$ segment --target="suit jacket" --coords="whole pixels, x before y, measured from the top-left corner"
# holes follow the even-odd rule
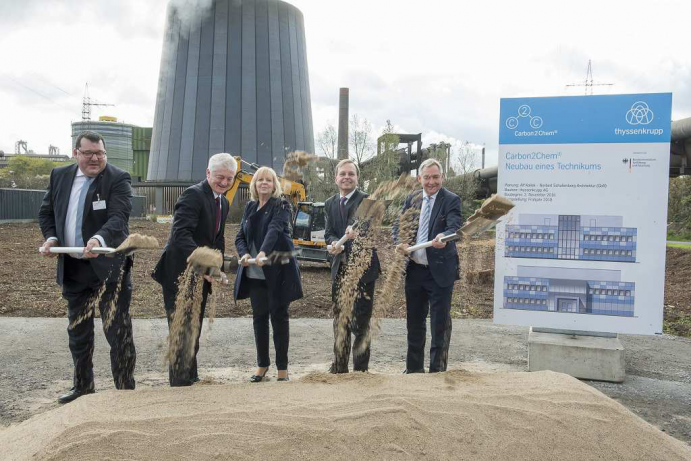
[[[275,251],[286,252],[294,252],[294,247],[290,233],[291,210],[290,205],[286,200],[273,197],[257,212],[258,202],[253,200],[247,203],[238,233],[235,242],[239,257],[249,254],[252,240],[262,242],[256,253],[263,252],[268,255]],[[291,256],[288,264],[283,265],[279,264],[266,265],[262,268],[271,296],[277,296],[281,304],[286,304],[303,297],[301,278],[296,258]],[[249,298],[248,278],[245,272],[245,267],[239,265],[234,287],[235,300]],[[260,228],[253,227],[252,222],[261,222]],[[254,216],[258,213],[264,213],[264,216]],[[256,220],[252,218],[262,218]]]
[[[336,194],[325,201],[326,222],[325,231],[325,240],[327,244],[333,244],[339,240],[345,233],[346,228],[354,223],[355,213],[360,204],[369,195],[359,190],[355,190],[351,198],[347,201],[345,206],[347,217],[344,223],[340,210],[340,194]],[[343,263],[345,258],[349,257],[352,250],[352,241],[346,241],[344,251],[339,254],[334,256],[331,263],[331,274],[332,280],[336,280],[340,268]],[[361,278],[361,282],[367,283],[375,281],[378,277],[381,271],[378,257],[375,249],[373,249],[370,267]]]
[[[86,194],[82,223],[82,234],[86,240],[98,234],[108,247],[118,247],[129,234],[128,222],[131,210],[131,174],[107,163],[105,168],[92,182]],[[39,225],[45,239],[56,237],[60,246],[65,246],[65,223],[73,184],[78,168],[77,164],[52,169],[48,188],[39,211]],[[101,281],[109,282],[116,281],[125,258],[122,254],[112,258],[102,257],[88,259],[95,273]],[[58,259],[56,280],[59,285],[63,285],[64,269],[65,255],[60,255]],[[98,199],[105,202],[106,208],[98,210],[93,210],[93,202]]]
[[[229,204],[225,196],[221,194],[221,219],[219,232],[215,233],[217,207],[213,191],[207,181],[207,179],[186,189],[175,204],[173,221],[169,238],[162,255],[151,276],[166,289],[176,290],[178,278],[185,270],[187,266],[187,259],[197,247],[207,247],[225,252],[225,242],[224,237],[225,223],[229,209]]]
[[[430,216],[430,224],[427,240],[431,240],[439,234],[449,235],[455,233],[462,225],[460,197],[444,188],[440,188]],[[430,271],[437,284],[442,287],[453,285],[454,281],[459,279],[458,271],[459,267],[459,260],[455,242],[449,242],[444,248],[438,249],[431,247],[427,248],[426,252]],[[418,190],[408,196],[405,200],[400,215],[412,206],[420,208],[422,202],[421,198],[422,190]],[[398,218],[392,227],[393,242],[398,245]],[[403,242],[410,244],[415,244],[415,237],[412,242]]]

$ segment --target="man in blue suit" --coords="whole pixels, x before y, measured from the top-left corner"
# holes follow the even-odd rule
[[[411,245],[428,241],[434,239],[433,246],[410,254],[410,260],[407,267],[405,287],[407,318],[408,344],[405,373],[417,373],[424,372],[424,352],[426,337],[426,320],[429,312],[431,327],[431,340],[429,373],[445,371],[447,367],[449,347],[452,325],[450,313],[453,285],[458,278],[459,261],[455,242],[445,243],[440,242],[440,238],[457,232],[462,223],[460,197],[442,187],[444,176],[441,165],[437,160],[431,158],[421,164],[417,178],[422,186],[422,191],[417,191],[407,197],[404,203],[401,215],[410,207],[417,207],[421,209],[416,240],[412,242],[398,242],[398,220],[393,226],[393,237],[399,251],[403,251]]]
[[[118,247],[129,234],[128,222],[131,210],[131,179],[129,173],[107,163],[105,140],[97,132],[85,131],[77,137],[73,155],[77,163],[52,170],[48,188],[39,211],[39,222],[45,241],[42,247],[44,257],[57,257],[48,251],[54,246],[84,247],[83,254],[59,255],[57,263],[57,283],[62,286],[62,294],[68,303],[68,318],[70,322],[68,329],[69,345],[74,365],[73,388],[58,398],[58,403],[68,403],[86,394],[94,393],[93,355],[94,347],[94,301],[98,299],[104,332],[110,347],[111,368],[116,389],[135,389],[134,373],[136,358],[129,307],[132,293],[131,273],[133,258],[120,255],[113,257],[99,256],[91,251],[95,247]]]

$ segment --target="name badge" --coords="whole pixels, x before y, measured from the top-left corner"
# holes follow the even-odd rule
[[[107,209],[106,208],[106,201],[104,200],[98,200],[100,201],[96,201],[92,202],[93,209],[94,211]]]

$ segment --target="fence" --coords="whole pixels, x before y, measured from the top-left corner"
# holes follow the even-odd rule
[[[8,189],[0,188],[0,222],[30,222],[38,220],[38,213],[46,190]],[[132,211],[130,215],[131,218],[143,217],[146,213],[145,201],[145,197],[135,195],[132,199]]]
[[[186,183],[135,183],[132,187],[135,194],[145,197],[145,201],[144,208],[147,213],[154,213],[160,215],[172,215],[174,210],[174,206],[180,196],[185,189],[192,184]],[[229,220],[234,221],[238,221],[246,204],[249,200],[250,196],[248,187],[242,183],[238,189],[229,213]]]

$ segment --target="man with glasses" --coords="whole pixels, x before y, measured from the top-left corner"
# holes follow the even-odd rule
[[[97,300],[105,335],[110,347],[111,368],[116,389],[135,389],[134,372],[136,358],[129,307],[132,293],[131,272],[132,258],[120,255],[113,257],[100,256],[91,251],[97,247],[118,247],[129,234],[128,222],[131,209],[131,179],[129,173],[108,164],[104,138],[96,132],[86,131],[77,136],[73,155],[77,163],[55,169],[51,172],[49,185],[39,212],[39,224],[45,240],[42,247],[44,257],[57,257],[49,252],[52,246],[84,247],[82,254],[58,255],[57,268],[57,283],[62,286],[62,293],[68,304],[68,330],[69,344],[74,366],[73,388],[58,398],[58,403],[68,403],[83,395],[95,392],[93,370],[94,330],[94,304]]]
[[[409,208],[414,207],[421,208],[415,241],[399,242],[398,233],[398,220],[393,224],[393,238],[398,250],[407,253],[405,249],[412,245],[434,240],[433,246],[411,253],[406,272],[405,286],[408,346],[405,373],[424,373],[424,355],[427,315],[430,315],[431,341],[429,369],[430,373],[446,371],[452,325],[450,313],[453,286],[458,277],[459,261],[455,242],[443,243],[439,239],[444,236],[456,233],[462,223],[460,197],[442,187],[444,176],[441,164],[435,159],[431,158],[424,161],[420,166],[417,178],[422,186],[422,191],[417,191],[406,198],[400,216]]]

